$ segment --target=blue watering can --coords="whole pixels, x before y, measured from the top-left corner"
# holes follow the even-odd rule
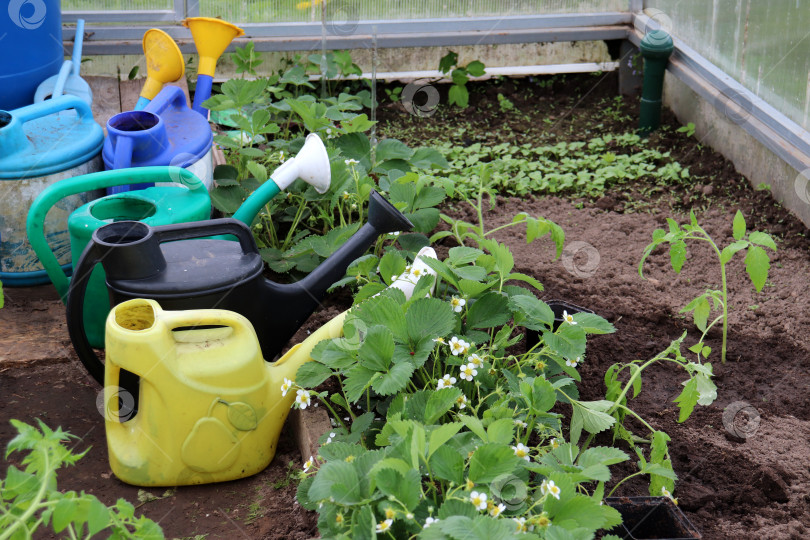
[[[103,154],[104,164],[108,170],[150,166],[175,166],[187,169],[200,179],[209,190],[213,185],[213,168],[212,149],[213,135],[207,120],[188,107],[183,89],[167,85],[143,110],[123,112],[112,117],[107,124],[107,138],[104,143]],[[111,194],[149,187],[154,184],[138,184],[133,186],[117,186],[107,190]]]
[[[9,0],[0,6],[0,33],[4,54],[0,55],[0,110],[11,110],[33,104],[35,92],[39,84],[49,77],[58,73],[63,62],[62,34],[60,0]]]

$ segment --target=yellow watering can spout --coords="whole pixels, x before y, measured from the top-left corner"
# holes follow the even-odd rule
[[[211,96],[211,87],[218,58],[222,55],[233,39],[244,35],[244,31],[236,26],[220,19],[205,17],[196,17],[183,20],[183,25],[191,31],[199,57],[199,62],[193,107],[192,108],[207,118],[207,110],[201,104]]]
[[[160,91],[165,83],[178,81],[185,73],[185,65],[181,51],[173,39],[164,31],[157,29],[150,29],[145,32],[142,43],[147,65],[147,77],[142,88],[135,110],[142,110]]]

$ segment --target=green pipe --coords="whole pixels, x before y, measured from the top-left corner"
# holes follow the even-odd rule
[[[639,123],[639,134],[645,137],[657,129],[660,125],[664,76],[668,61],[674,49],[674,44],[670,35],[665,30],[654,30],[645,35],[640,44],[640,48],[644,61],[643,83]]]

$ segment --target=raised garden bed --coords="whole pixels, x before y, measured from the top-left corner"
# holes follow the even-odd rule
[[[724,245],[731,241],[733,214],[741,209],[750,227],[772,233],[780,250],[771,256],[770,277],[762,293],[754,293],[741,258],[729,264],[730,327],[727,363],[719,363],[720,327],[710,331],[704,342],[712,348],[717,400],[709,407],[697,407],[689,420],[681,425],[673,399],[680,393],[683,371],[660,364],[644,378],[643,389],[632,408],[672,438],[668,446],[678,480],[674,494],[686,516],[706,538],[797,538],[810,534],[810,471],[810,339],[804,329],[810,326],[806,280],[810,264],[805,227],[775,203],[766,190],[754,190],[724,159],[681,131],[671,116],[666,116],[662,132],[653,136],[646,146],[671,152],[671,159],[689,168],[690,179],[656,185],[651,179],[614,185],[598,196],[498,197],[496,208],[485,214],[488,230],[507,223],[520,211],[547,218],[565,229],[567,245],[576,247],[555,261],[553,245],[545,239],[527,245],[523,229],[508,229],[493,235],[512,249],[516,270],[534,277],[545,285],[544,298],[563,299],[591,309],[615,325],[616,333],[589,339],[586,362],[579,367],[581,399],[597,400],[604,396],[604,373],[613,363],[650,358],[687,330],[696,333],[691,317],[678,314],[689,299],[718,284],[718,264],[706,245],[689,245],[689,257],[680,275],[673,272],[664,248],[651,255],[645,266],[646,282],[638,276],[637,265],[654,229],[666,227],[666,216],[687,223],[689,209],[694,209],[703,228]],[[636,107],[615,99],[615,78],[587,76],[510,80],[471,86],[470,108],[461,111],[441,109],[430,118],[414,117],[395,104],[380,108],[378,136],[396,137],[414,146],[443,139],[463,149],[480,142],[483,148],[503,143],[542,145],[589,140],[607,133],[633,132]],[[288,481],[288,463],[299,469],[303,462],[290,436],[283,436],[272,466],[254,478],[216,485],[181,488],[137,509],[161,524],[168,537],[207,537],[308,538],[316,534],[316,516],[295,503],[295,482]],[[138,505],[139,490],[119,482],[109,473],[102,419],[95,406],[98,389],[84,374],[76,359],[64,354],[32,366],[0,365],[3,401],[0,405],[0,442],[4,445],[13,435],[7,420],[15,417],[30,423],[35,416],[82,437],[76,448],[94,447],[81,461],[59,474],[59,488],[91,491],[109,505],[121,496]],[[63,324],[55,296],[38,290],[8,289],[0,318],[34,334],[45,324]],[[295,342],[350,305],[351,296],[342,291],[329,299],[296,336]],[[747,417],[735,420],[745,425],[727,428],[723,409],[742,400]],[[620,485],[614,496],[646,495],[647,484],[639,478]],[[469,209],[458,203],[441,208],[448,215],[474,221]],[[437,244],[440,260],[455,243],[448,237]],[[636,465],[627,462],[616,467],[615,473],[631,473]],[[42,309],[53,312],[50,321],[42,321]],[[505,97],[515,109],[501,106]],[[160,498],[164,490],[147,490]]]

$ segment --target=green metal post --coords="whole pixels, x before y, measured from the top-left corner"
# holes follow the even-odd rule
[[[658,128],[660,124],[664,75],[668,61],[674,49],[674,44],[670,35],[665,30],[655,30],[646,34],[639,45],[644,61],[643,85],[640,109],[639,134],[645,137]]]

